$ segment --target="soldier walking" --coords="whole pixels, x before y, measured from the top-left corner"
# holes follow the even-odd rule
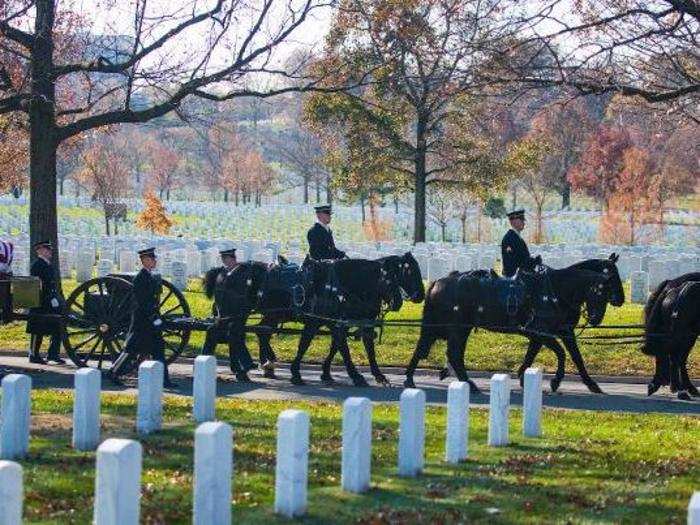
[[[124,349],[115,361],[111,371],[112,379],[117,383],[123,365],[130,358],[135,358],[140,354],[144,354],[163,363],[164,367],[164,386],[169,388],[176,387],[175,383],[170,380],[165,355],[165,342],[162,335],[162,328],[163,322],[160,316],[160,298],[162,291],[162,281],[160,275],[153,273],[158,263],[154,247],[138,251],[142,267],[133,281],[133,290],[134,302],[131,320],[130,333]]]
[[[47,318],[46,314],[53,314],[57,316],[61,313],[61,306],[63,299],[58,291],[56,271],[51,263],[53,253],[52,244],[47,241],[37,242],[33,247],[37,257],[30,270],[30,275],[37,277],[41,280],[40,306],[36,308],[31,308],[26,330],[31,336],[29,354],[29,362],[39,364],[46,364],[45,360],[41,357],[40,352],[44,336],[50,336],[50,341],[47,358],[50,363],[62,364],[66,362],[60,357],[61,337],[61,321],[57,318]]]

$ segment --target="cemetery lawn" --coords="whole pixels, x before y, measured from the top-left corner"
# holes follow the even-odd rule
[[[477,329],[470,337],[467,345],[466,360],[468,370],[516,372],[525,354],[528,341],[522,336],[499,334]],[[580,341],[579,345],[589,373],[601,375],[639,375],[652,377],[654,370],[653,359],[641,353],[636,345],[612,345],[590,341]],[[413,353],[419,332],[418,327],[406,327],[388,326],[384,331],[381,342],[376,345],[379,365],[405,367]],[[639,325],[642,321],[643,309],[641,305],[626,303],[621,308],[608,307],[603,325]],[[24,323],[14,323],[0,328],[0,354],[3,350],[24,351],[29,346]],[[199,281],[191,280],[185,295],[195,317],[206,318],[211,316],[211,302],[203,295]],[[295,335],[277,335],[271,340],[279,360],[289,362],[295,356],[299,337]],[[305,357],[305,362],[322,362],[328,351],[330,338],[321,336],[315,339]],[[446,360],[445,353],[446,343],[439,340],[434,346],[428,359],[421,362],[420,367],[444,367]],[[387,319],[421,319],[423,305],[405,302],[401,311],[387,315]],[[552,373],[556,370],[556,359],[551,351],[543,348],[536,361],[537,365]],[[198,356],[204,342],[204,332],[193,332],[188,347],[183,355]],[[691,377],[700,378],[700,344],[696,343],[689,359],[689,370]],[[353,360],[356,364],[368,364],[361,341],[350,340],[350,344]],[[584,335],[640,334],[642,330],[593,330],[585,330]],[[248,334],[248,347],[256,360],[258,355],[258,345],[255,336]],[[66,297],[76,285],[75,281],[63,281]],[[219,345],[217,351],[219,357],[227,359],[228,353],[224,345]],[[566,367],[567,373],[575,373],[575,367],[567,354]],[[626,296],[629,300],[629,286],[625,285]],[[337,355],[336,364],[342,364],[341,358]],[[250,319],[252,324],[258,323],[257,319]],[[288,327],[300,327],[291,322]]]
[[[356,523],[367,524],[412,523],[684,523],[687,503],[700,478],[700,418],[675,415],[602,413],[543,409],[544,439],[521,438],[521,411],[511,410],[511,446],[497,449],[486,447],[488,411],[471,408],[469,460],[454,467],[444,464],[445,407],[428,406],[426,416],[426,470],[418,479],[397,478],[398,406],[387,403],[373,406],[372,489],[365,495],[349,495],[340,491],[341,405],[330,403],[292,402],[267,402],[219,398],[216,416],[234,426],[234,522],[268,524],[288,522],[273,515],[276,419],[280,411],[290,407],[307,410],[311,416],[311,444],[309,458],[309,512],[303,523]],[[33,391],[31,454],[22,462],[25,479],[25,519],[27,523],[88,523],[92,517],[95,453],[78,453],[70,447],[72,398],[71,391]],[[166,397],[163,431],[143,438],[142,523],[191,523],[193,442],[190,398]],[[126,395],[102,394],[102,437],[134,438],[135,397]]]

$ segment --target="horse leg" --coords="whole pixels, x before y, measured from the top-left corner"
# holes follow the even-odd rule
[[[647,395],[649,396],[655,393],[662,386],[670,384],[670,359],[667,353],[664,353],[660,355],[655,355],[655,374],[651,381],[647,387]]]
[[[407,388],[415,388],[413,377],[420,360],[428,357],[431,348],[438,337],[422,329],[416,347],[406,370],[406,378],[403,385]]]
[[[671,366],[671,391],[677,393],[677,399],[690,401],[691,398],[686,388],[685,382],[683,381],[682,374],[683,363],[682,362],[682,357],[678,354],[675,348],[671,350],[670,358]]]
[[[356,386],[363,387],[369,386],[366,380],[359,372],[356,368],[351,359],[350,350],[347,341],[347,328],[337,327],[338,326],[332,328],[333,338],[333,345],[337,347],[343,358],[348,375]]]
[[[449,332],[447,349],[448,359],[459,381],[467,382],[470,386],[470,391],[473,395],[481,392],[477,386],[468,376],[464,362],[465,351],[470,329],[454,329]]]
[[[517,372],[521,388],[524,386],[524,374],[527,369],[532,365],[542,346],[542,342],[536,339],[530,338],[527,351],[523,361]]]
[[[363,333],[362,338],[368,359],[372,375],[373,375],[377,383],[386,386],[390,386],[389,382],[380,369],[376,359],[375,338],[375,334],[373,330],[365,330]]]
[[[322,366],[322,370],[321,381],[328,383],[334,383],[335,381],[331,373],[331,368],[333,360],[338,351],[337,344],[336,346],[335,342],[332,336],[331,339],[331,343],[328,355],[324,361]]]
[[[261,367],[264,371],[263,376],[270,379],[276,379],[275,370],[276,355],[270,343],[272,334],[259,332],[257,335],[259,344],[259,356]],[[259,326],[277,327],[277,323],[267,317],[263,317],[258,325]]]
[[[565,375],[565,351],[564,349],[555,338],[546,338],[543,343],[554,352],[557,358],[557,369],[554,376],[550,382],[551,391],[556,393]]]
[[[587,371],[581,354],[576,341],[575,336],[572,332],[562,337],[565,346],[580,375],[582,381],[592,393],[603,393],[602,389],[599,386],[590,376]]]
[[[684,384],[686,389],[691,396],[696,397],[700,397],[700,391],[695,387],[690,378],[688,373],[687,366],[687,361],[694,344],[694,341],[691,341],[688,345],[686,351],[682,353],[681,368],[681,378]]]
[[[305,323],[299,342],[297,353],[290,367],[292,377],[291,378],[291,382],[296,385],[304,385],[305,383],[302,379],[300,372],[300,365],[304,355],[308,349],[312,340],[321,326],[315,321],[309,321]]]

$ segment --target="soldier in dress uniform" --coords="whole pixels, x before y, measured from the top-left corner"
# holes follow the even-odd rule
[[[60,357],[61,337],[61,323],[60,319],[42,318],[41,315],[50,314],[60,315],[61,311],[62,298],[58,290],[56,272],[51,263],[53,252],[51,243],[47,241],[37,242],[33,247],[37,256],[30,270],[30,275],[37,277],[41,280],[40,306],[36,308],[31,308],[26,330],[31,336],[29,354],[30,363],[46,364],[45,360],[41,357],[40,352],[44,336],[50,336],[50,343],[47,356],[49,362],[62,364],[66,362]],[[35,317],[31,314],[40,314]]]
[[[162,328],[163,322],[160,316],[159,306],[162,289],[162,281],[160,275],[153,273],[157,265],[157,259],[154,247],[138,251],[142,268],[133,280],[133,290],[134,302],[131,320],[130,335],[122,352],[115,361],[111,371],[112,379],[118,382],[121,367],[130,355],[144,354],[164,363],[164,386],[171,388],[177,385],[170,380],[167,365],[165,361],[165,342],[162,335]]]
[[[314,207],[316,214],[317,220],[313,227],[308,231],[307,236],[309,247],[309,255],[314,259],[318,260],[341,259],[346,257],[346,253],[336,248],[331,230],[329,226],[332,215],[332,209],[331,205],[322,205]]]
[[[506,277],[512,277],[518,269],[532,271],[535,266],[542,263],[541,256],[531,257],[527,244],[519,233],[525,228],[525,212],[522,208],[511,212],[507,214],[511,227],[503,238],[501,245],[503,268],[503,275]]]
[[[220,326],[217,322],[207,329],[205,341],[202,351],[202,355],[213,355],[216,345],[221,342],[229,342],[229,353],[231,368],[239,380],[244,381],[248,380],[247,372],[257,367],[256,366],[245,343],[245,335],[231,334],[233,337],[230,336],[227,326]],[[223,281],[228,273],[234,270],[239,264],[237,261],[235,248],[230,248],[219,251],[223,266],[219,267],[219,272],[217,276],[217,285]],[[215,300],[212,306],[212,315],[216,318],[220,317],[219,309]]]
[[[0,297],[2,301],[0,305],[0,323],[6,323],[10,321],[12,317],[11,283],[12,273],[12,266],[14,250],[12,242],[0,240]]]

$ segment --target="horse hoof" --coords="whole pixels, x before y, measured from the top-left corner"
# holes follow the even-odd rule
[[[694,397],[700,397],[700,391],[698,391],[698,389],[693,386],[691,388],[690,386],[687,390],[690,395]]]
[[[651,396],[652,395],[659,390],[660,386],[655,383],[649,383],[647,386],[647,396]]]
[[[248,376],[246,372],[239,372],[237,373],[236,374],[236,380],[241,383],[248,383],[252,382],[250,378]]]
[[[265,369],[263,375],[264,378],[271,379],[277,379],[274,369]]]
[[[407,378],[404,382],[403,384],[405,388],[415,388],[415,384],[412,378]]]
[[[449,377],[450,373],[448,368],[442,368],[439,373],[439,380],[442,381],[448,377]]]
[[[320,379],[322,383],[329,384],[335,384],[336,382],[332,375],[329,373],[327,374],[325,373],[321,375]]]
[[[604,394],[603,390],[600,388],[598,384],[594,382],[591,382],[586,384],[590,392],[600,394]]]
[[[470,394],[481,394],[481,390],[479,389],[477,385],[470,380],[471,381],[468,381],[470,388]]]
[[[355,387],[368,387],[369,385],[367,381],[364,377],[364,376],[358,374],[358,375],[353,377],[352,379]]]
[[[690,396],[687,391],[680,391],[677,393],[677,397],[679,400],[690,401],[692,400]]]
[[[292,375],[291,379],[290,380],[292,384],[298,386],[302,386],[306,385],[305,381],[302,379],[300,375]]]
[[[553,378],[552,380],[551,378],[550,384],[551,392],[553,393],[557,392],[560,386],[561,382],[561,380],[557,378]]]

